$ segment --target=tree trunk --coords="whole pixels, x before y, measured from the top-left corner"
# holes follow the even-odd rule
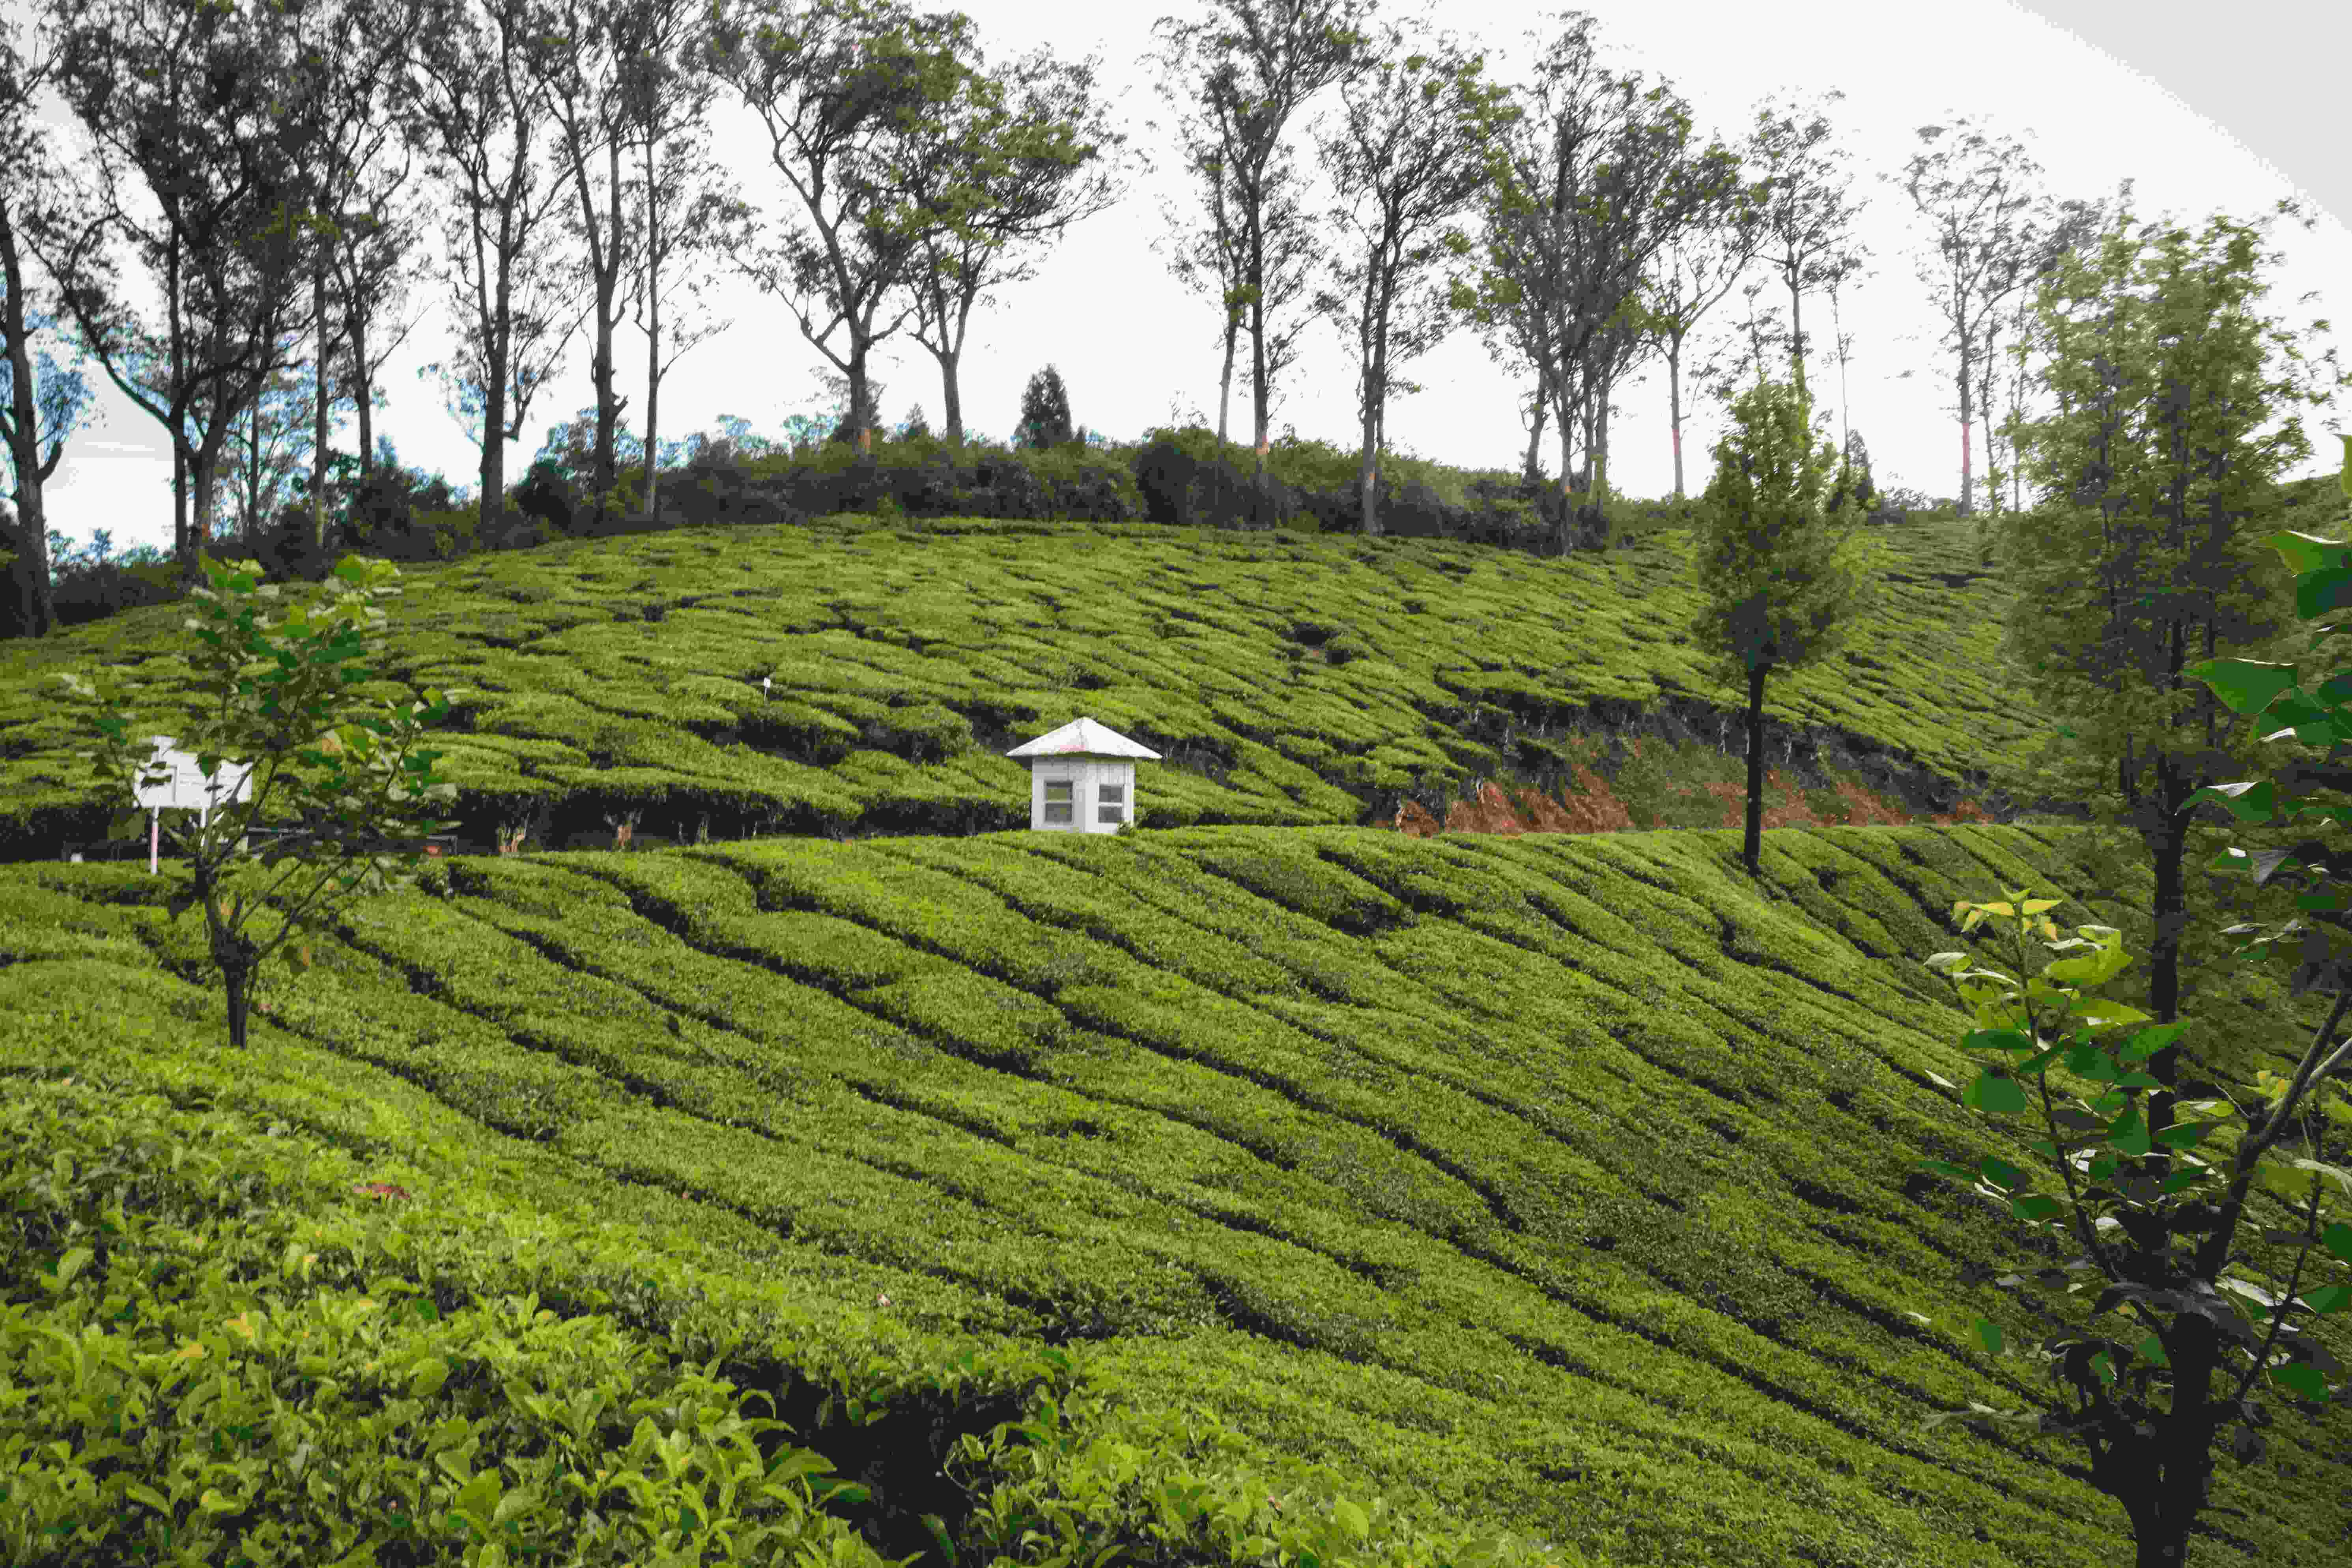
[[[1960,407],[1962,442],[1962,480],[1957,516],[1965,517],[1972,516],[1972,464],[1969,436],[1974,409],[1969,374],[1970,346],[1964,332],[1961,344]]]
[[[1683,452],[1680,444],[1680,435],[1683,417],[1679,394],[1679,344],[1670,344],[1668,351],[1670,379],[1670,402],[1671,429],[1675,475],[1675,494],[1677,500],[1685,499]]]
[[[1801,329],[1800,290],[1791,285],[1791,350],[1795,387],[1803,421],[1802,446],[1808,449],[1811,446],[1811,413],[1804,366],[1804,343]]]
[[[616,475],[615,430],[622,402],[616,397],[612,301],[619,281],[622,182],[619,161],[619,140],[616,136],[608,142],[608,234],[614,247],[597,273],[594,311],[596,332],[592,368],[597,407],[590,483],[597,497],[598,519],[608,519]]]
[[[961,450],[966,439],[962,421],[958,365],[960,351],[944,353],[940,357],[943,378],[944,419],[950,445],[953,449]]]
[[[1523,471],[1526,481],[1531,485],[1540,482],[1539,452],[1543,431],[1549,416],[1550,405],[1550,382],[1549,374],[1539,367],[1538,384],[1535,397],[1534,415]]]
[[[643,458],[643,502],[645,513],[650,518],[656,510],[658,483],[658,392],[661,380],[659,301],[657,260],[659,247],[656,223],[656,139],[649,132],[646,141],[646,296],[648,311],[648,378],[646,430]]]
[[[1228,413],[1231,384],[1239,329],[1239,316],[1230,314],[1226,331],[1223,366],[1221,377],[1217,435],[1221,447],[1228,439]]]
[[[1588,478],[1588,498],[1592,506],[1600,506],[1605,499],[1605,463],[1609,449],[1610,395],[1613,374],[1604,382],[1597,401],[1594,440],[1589,447],[1591,468]]]
[[[1559,483],[1560,510],[1556,532],[1556,545],[1563,555],[1569,548],[1575,466],[1572,458],[1572,446],[1576,434],[1576,420],[1580,411],[1568,406],[1563,395],[1568,371],[1563,367],[1560,378],[1554,386],[1554,406],[1560,422],[1559,438],[1561,476]]]
[[[2191,810],[2185,805],[2196,781],[2186,776],[2169,752],[2158,749],[2155,758],[2155,788],[2140,795],[2143,838],[2150,851],[2154,876],[2154,933],[2150,948],[2149,1011],[2157,1024],[2175,1022],[2179,1017],[2180,947],[2187,922],[2184,869]],[[2147,1060],[2147,1072],[2163,1087],[2150,1093],[2147,1111],[2147,1133],[2154,1139],[2173,1124],[2179,1084],[2181,1047],[2177,1043],[2154,1053]],[[2171,1173],[2171,1158],[2159,1148],[2146,1160],[2149,1175],[2159,1182]],[[2171,661],[2177,677],[2181,661],[2177,649]]]
[[[2136,1568],[2185,1568],[2189,1528],[2208,1503],[2213,1467],[2211,1443],[2220,1425],[2211,1405],[2211,1377],[2220,1365],[2219,1330],[2195,1312],[2180,1312],[2176,1316],[2171,1357],[2175,1375],[2172,1408],[2152,1421],[2153,1431],[2144,1436],[2116,1407],[2092,1371],[2068,1376],[2080,1405],[2103,1415],[2102,1426],[2086,1434],[2093,1485],[2123,1504],[2133,1528]],[[2134,1277],[2160,1272],[2153,1260],[2137,1257],[2125,1266]]]
[[[56,625],[51,563],[48,557],[43,487],[57,460],[54,453],[47,468],[40,464],[32,366],[26,346],[22,265],[5,202],[0,204],[0,273],[5,282],[5,328],[9,343],[8,363],[12,376],[11,415],[16,437],[9,456],[16,482],[16,557],[10,568],[16,623],[25,637],[46,637]],[[61,452],[63,431],[52,433]]]
[[[1762,710],[1766,679],[1770,660],[1765,658],[1749,669],[1748,720],[1747,789],[1743,859],[1750,877],[1759,876],[1760,835],[1764,783]]]
[[[191,539],[192,553],[209,544],[209,520],[213,513],[217,491],[217,453],[221,426],[216,418],[211,430],[207,432],[205,449],[199,452],[190,466],[194,519]],[[197,568],[196,581],[203,581],[200,563]]]
[[[485,368],[488,373],[479,479],[478,518],[484,529],[494,527],[503,515],[503,458],[511,332],[512,286],[508,255],[499,255],[494,310],[486,345]]]
[[[359,470],[362,481],[372,474],[373,466],[372,416],[373,385],[365,350],[368,312],[363,304],[354,301],[346,324],[356,405]]]
[[[331,397],[330,342],[326,297],[326,256],[322,246],[313,268],[314,328],[317,357],[314,394],[313,426],[314,448],[311,465],[311,529],[314,551],[323,557],[329,545],[325,493],[329,454],[328,414]],[[258,404],[257,400],[254,430],[258,437]]]
[[[173,487],[174,531],[173,557],[179,566],[183,587],[191,590],[203,583],[186,521],[186,471],[185,450],[176,424],[171,435],[174,464]]]

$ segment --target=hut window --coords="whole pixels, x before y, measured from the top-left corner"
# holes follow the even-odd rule
[[[1066,824],[1073,822],[1072,780],[1049,780],[1045,783],[1045,819],[1047,823]]]
[[[1124,819],[1125,797],[1125,784],[1106,783],[1097,786],[1098,822],[1108,824],[1121,823]]]

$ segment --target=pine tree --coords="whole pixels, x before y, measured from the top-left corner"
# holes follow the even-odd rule
[[[1021,449],[1043,450],[1072,441],[1075,433],[1066,392],[1057,370],[1051,364],[1032,377],[1023,397],[1020,423],[1016,429],[1015,446]]]

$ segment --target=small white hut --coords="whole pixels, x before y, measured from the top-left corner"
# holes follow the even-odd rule
[[[1085,716],[1069,723],[1009,751],[1006,756],[1029,760],[1032,778],[1032,829],[1108,835],[1132,820],[1134,759],[1160,760],[1160,754]]]

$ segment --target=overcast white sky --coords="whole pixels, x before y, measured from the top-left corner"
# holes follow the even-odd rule
[[[1969,115],[1988,137],[2014,136],[2040,166],[2035,189],[2055,197],[2108,198],[2129,174],[2137,222],[2170,219],[2198,232],[2214,211],[2252,224],[2294,195],[2318,226],[2274,216],[2263,250],[2285,255],[2253,309],[2294,331],[2352,308],[2352,181],[2337,77],[2352,51],[2352,10],[2294,0],[2236,0],[2222,26],[2201,0],[1949,0],[1927,11],[1850,0],[1763,7],[1744,0],[1596,1],[1600,63],[1670,87],[1692,105],[1695,142],[1739,139],[1762,106],[1827,115],[1860,216],[1865,271],[1839,292],[1840,325],[1854,338],[1843,400],[1869,444],[1880,484],[1957,495],[1960,446],[1954,356],[1919,268],[1935,260],[1932,233],[1898,182],[1921,125]],[[1150,243],[1166,231],[1163,201],[1195,232],[1208,222],[1197,179],[1182,167],[1173,108],[1156,88],[1157,16],[1205,17],[1202,0],[1126,5],[965,0],[987,68],[1000,68],[1044,44],[1066,63],[1098,58],[1096,90],[1129,139],[1124,197],[1112,208],[1071,226],[1059,246],[1016,249],[1035,277],[986,291],[971,316],[960,378],[967,430],[999,439],[1010,433],[1028,376],[1049,361],[1062,372],[1077,424],[1125,440],[1176,415],[1215,425],[1222,323],[1216,302],[1187,289]],[[782,302],[730,278],[713,300],[736,323],[687,353],[663,384],[663,436],[678,437],[733,413],[772,439],[791,414],[828,412],[827,363]],[[98,395],[48,487],[50,523],[78,547],[106,526],[117,550],[170,542],[171,452],[163,429],[89,363]],[[1534,376],[1492,363],[1475,329],[1465,325],[1429,354],[1399,368],[1426,390],[1391,400],[1386,427],[1392,449],[1465,467],[1517,468],[1528,440],[1522,413]],[[479,456],[419,366],[449,352],[448,307],[429,286],[411,295],[421,321],[382,374],[390,405],[374,417],[402,458],[471,489]],[[1276,390],[1272,428],[1355,447],[1353,335],[1318,321]],[[1663,496],[1674,489],[1666,372],[1662,354],[1616,389],[1611,484],[1623,494]],[[1558,10],[1491,0],[1450,0],[1435,26],[1487,57],[1487,77],[1520,88],[1561,26]],[[759,119],[722,87],[713,118],[716,149],[771,222],[808,224],[804,207],[772,165]],[[1685,489],[1702,490],[1723,420],[1689,378],[1747,308],[1736,286],[1685,342]],[[911,323],[875,349],[885,418],[895,426],[918,403],[935,429],[945,422],[939,365],[911,337]],[[1338,134],[1345,110],[1336,87],[1309,100],[1284,133],[1318,219],[1337,202],[1313,138]],[[592,404],[585,330],[537,401],[509,483],[552,429]],[[1839,379],[1827,294],[1805,296],[1809,378],[1837,431]],[[2288,477],[2334,472],[2347,403],[2301,411],[2315,453]],[[624,321],[617,348],[633,426],[643,404],[644,339]],[[76,152],[87,137],[52,94],[47,117]],[[1237,363],[1231,429],[1246,441],[1249,402]],[[1759,260],[1748,276],[1773,279],[1757,307],[1785,306],[1788,291]],[[1424,13],[1391,0],[1373,15],[1399,23]],[[2347,338],[2340,324],[2305,350],[2311,359]],[[1557,475],[1557,435],[1546,429],[1543,465]],[[1982,426],[1970,440],[1981,485]],[[838,327],[829,346],[846,358],[847,331]]]

